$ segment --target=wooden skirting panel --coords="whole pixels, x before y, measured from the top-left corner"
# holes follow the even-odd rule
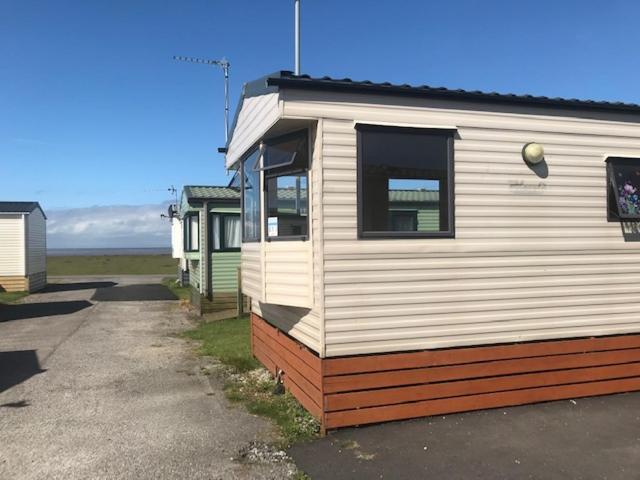
[[[322,421],[323,416],[321,387],[322,383],[321,359],[308,349],[266,322],[260,317],[252,313],[251,317],[252,323],[252,351],[254,355],[272,374],[277,375],[282,371],[282,378],[284,385],[312,415]]]
[[[326,429],[443,414],[640,390],[640,335],[626,335],[433,350],[405,353],[379,354],[322,359],[253,313],[252,318],[252,347],[255,355],[275,374],[277,368],[284,371],[285,385],[313,415],[319,418]]]
[[[0,276],[0,291],[15,292],[28,290],[28,282],[26,277],[16,276]]]

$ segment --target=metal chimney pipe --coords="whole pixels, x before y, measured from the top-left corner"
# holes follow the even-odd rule
[[[294,0],[294,6],[295,28],[295,34],[294,32],[295,40],[295,67],[294,71],[295,75],[300,75],[300,0]]]

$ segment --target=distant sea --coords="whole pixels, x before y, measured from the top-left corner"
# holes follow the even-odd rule
[[[113,255],[158,255],[171,254],[171,247],[159,247],[157,248],[50,248],[46,251],[48,256],[90,256]]]

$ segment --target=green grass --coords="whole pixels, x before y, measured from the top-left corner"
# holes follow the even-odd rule
[[[176,280],[171,278],[165,278],[161,283],[171,290],[179,299],[184,300],[189,300],[191,295],[191,290],[189,286],[180,286]]]
[[[175,275],[177,271],[177,260],[168,255],[104,255],[100,256],[47,256],[47,265],[48,275],[115,275],[138,274],[168,274]]]
[[[250,324],[248,316],[237,319],[230,319],[204,323],[194,330],[185,332],[185,336],[194,340],[198,340],[202,342],[198,350],[198,354],[211,356],[234,368],[236,372],[246,372],[256,368],[260,365],[253,357],[250,350]]]
[[[14,303],[25,297],[29,295],[29,293],[24,291],[19,292],[0,292],[0,303]]]
[[[261,368],[258,361],[252,356],[250,346],[250,319],[246,316],[239,319],[234,318],[201,324],[198,328],[185,332],[184,336],[201,342],[197,353],[214,357],[230,367],[224,391],[231,401],[244,404],[251,413],[272,419],[278,426],[285,444],[289,445],[296,442],[316,438],[319,432],[319,424],[297,401],[290,393],[274,394],[275,382],[265,369]]]

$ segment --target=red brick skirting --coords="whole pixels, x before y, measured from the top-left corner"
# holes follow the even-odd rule
[[[474,410],[640,390],[640,335],[626,335],[433,350],[405,353],[377,354],[321,359],[316,354],[256,315],[252,313],[252,352],[274,374],[281,370],[285,386],[309,412],[318,418],[326,429]]]

